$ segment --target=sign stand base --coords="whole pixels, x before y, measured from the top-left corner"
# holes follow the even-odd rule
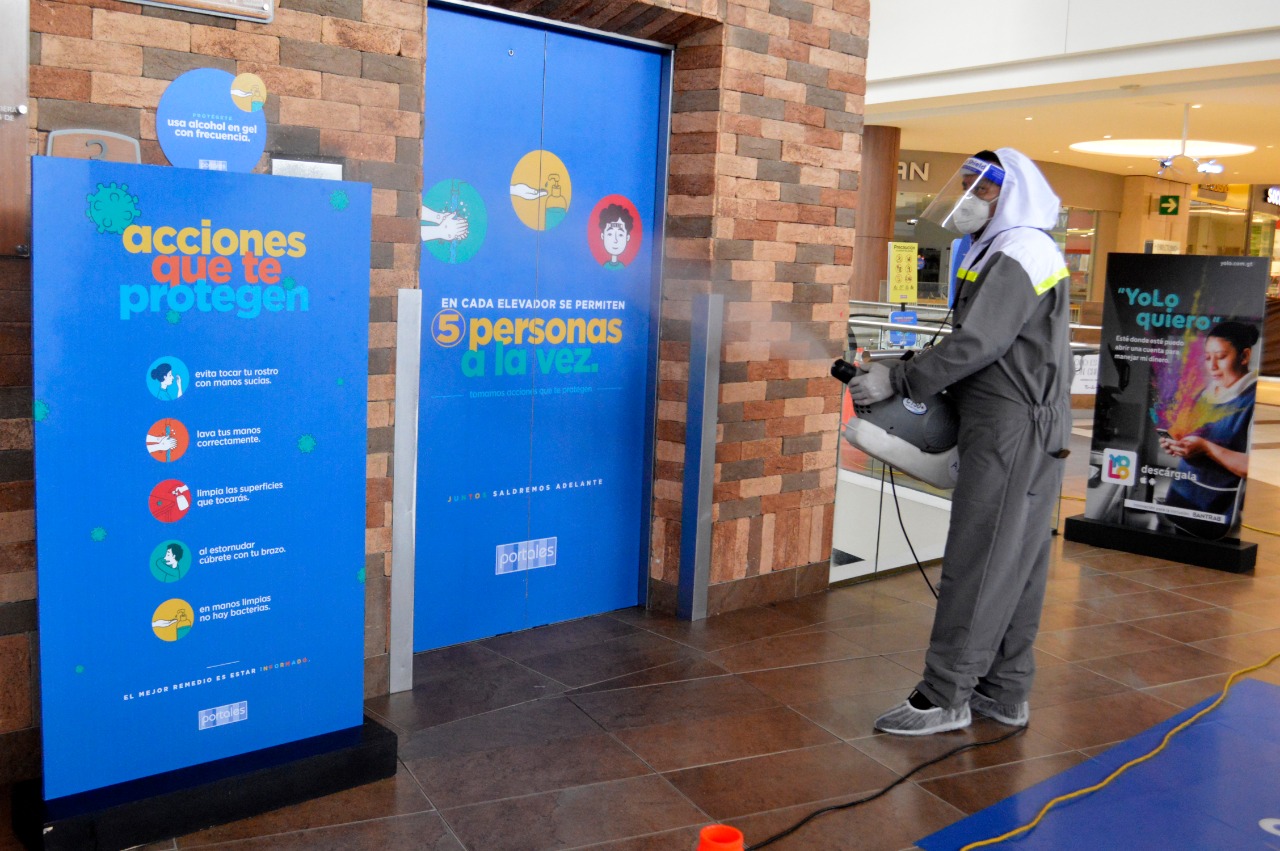
[[[1064,539],[1068,540],[1131,553],[1156,557],[1176,562],[1234,573],[1252,572],[1256,564],[1258,544],[1227,538],[1214,541],[1175,536],[1107,523],[1082,516],[1066,518],[1064,525]]]
[[[15,835],[32,851],[59,851],[63,849],[122,849],[184,834],[249,817],[393,776],[397,766],[397,736],[368,717],[361,726],[46,802],[42,800],[40,780],[17,784],[13,790],[12,817]]]

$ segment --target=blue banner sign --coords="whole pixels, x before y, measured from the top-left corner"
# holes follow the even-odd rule
[[[370,192],[368,185],[37,157],[33,175],[33,237],[36,477],[45,796],[54,799],[362,724],[365,476]]]

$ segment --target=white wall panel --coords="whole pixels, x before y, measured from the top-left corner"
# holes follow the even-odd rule
[[[1161,0],[1157,2],[1136,2],[1132,0],[1070,0],[1066,45],[1066,52],[1074,53],[1123,48],[1139,45],[1210,37],[1280,27],[1280,3],[1269,0],[1217,0],[1207,3],[1202,0]]]
[[[868,74],[869,83],[940,73],[1046,60],[1101,51],[1140,49],[1171,42],[1206,39],[1280,28],[1280,3],[1273,0],[1159,0],[966,0],[876,0],[871,8]],[[1220,63],[1244,61],[1224,54]]]
[[[1060,55],[1066,42],[1068,0],[902,0],[874,0],[871,6],[868,70],[868,80],[888,79],[1036,59],[1046,55]]]

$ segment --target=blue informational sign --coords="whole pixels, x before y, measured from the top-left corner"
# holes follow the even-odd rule
[[[252,74],[233,75],[220,69],[202,68],[188,71],[171,82],[160,99],[156,114],[156,134],[162,149],[171,164],[179,167],[224,171],[249,172],[256,166],[265,148],[267,129],[262,108],[266,98],[266,90],[260,78]]]
[[[917,335],[912,332],[905,332],[897,330],[890,330],[889,335],[890,344],[910,347],[916,345]],[[893,323],[914,325],[918,324],[918,314],[914,311],[896,311],[889,314],[888,321]]]
[[[45,796],[54,799],[362,724],[365,477],[370,191],[368,185],[36,157],[33,166],[33,228],[36,496]]]
[[[424,308],[418,497],[415,647],[422,650],[639,603],[647,550],[646,495],[656,353],[652,323],[661,217],[658,176],[664,169],[665,53],[444,9],[432,12],[427,78],[421,278]]]

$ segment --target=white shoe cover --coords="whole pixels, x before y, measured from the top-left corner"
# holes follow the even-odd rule
[[[1018,704],[1002,704],[975,691],[971,694],[970,705],[972,711],[1006,725],[1021,727],[1027,726],[1029,722],[1029,704],[1025,701]]]
[[[884,732],[897,735],[920,736],[966,728],[971,724],[971,714],[969,704],[964,704],[957,708],[951,709],[936,707],[925,710],[919,710],[912,706],[908,699],[880,716],[875,723],[875,728]]]

